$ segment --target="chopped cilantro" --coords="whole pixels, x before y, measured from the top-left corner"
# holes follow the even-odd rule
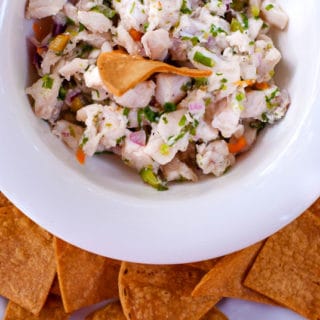
[[[180,127],[181,127],[185,126],[185,125],[187,121],[186,115],[183,115],[178,124]]]
[[[103,14],[106,17],[110,19],[112,19],[116,14],[115,10],[109,8],[109,7],[102,5],[103,6],[99,5],[101,6],[97,5],[99,6],[95,6],[90,10],[93,11]]]
[[[181,13],[186,14],[191,14],[192,12],[192,10],[188,7],[187,2],[187,0],[183,0],[182,3],[180,10]]]
[[[203,87],[208,86],[208,78],[196,78],[195,80],[195,84],[194,84],[196,88],[200,88]]]
[[[209,57],[206,56],[199,51],[196,51],[193,58],[194,61],[199,63],[205,66],[210,67],[214,67],[215,63],[214,60]]]
[[[165,112],[172,112],[177,110],[177,107],[175,103],[170,102],[166,102],[163,107]]]
[[[42,77],[42,87],[46,89],[52,89],[54,83],[54,79],[49,76],[51,75],[47,74]]]
[[[274,5],[272,4],[267,4],[269,5],[265,6],[265,8],[268,12],[269,11],[274,8]]]

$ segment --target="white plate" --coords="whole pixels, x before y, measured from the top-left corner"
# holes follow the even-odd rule
[[[229,318],[229,320],[257,320],[255,319],[264,320],[305,320],[302,317],[286,309],[278,307],[272,307],[255,303],[248,302],[240,300],[232,299],[224,299],[218,306]],[[88,314],[88,310],[82,310],[72,316],[69,320],[84,320],[85,316]],[[5,307],[5,300],[0,297],[0,319],[4,319],[3,318]],[[94,307],[95,309],[103,305],[103,303],[98,306]],[[90,312],[93,310],[91,308]]]
[[[286,118],[261,136],[255,148],[238,162],[234,169],[219,179],[210,178],[196,184],[183,184],[172,187],[170,191],[159,193],[142,184],[136,174],[110,158],[106,159],[96,157],[81,167],[62,143],[52,136],[44,122],[34,117],[24,92],[28,74],[26,49],[24,13],[24,0],[1,0],[0,5],[0,37],[2,48],[0,55],[0,120],[0,187],[18,207],[43,227],[69,242],[96,253],[123,260],[154,263],[178,263],[201,260],[229,253],[249,245],[273,233],[296,217],[319,196],[320,184],[320,150],[319,146],[320,128],[319,124],[320,114],[320,40],[315,33],[320,9],[320,1],[309,0],[301,15],[301,0],[281,0],[291,20],[289,31],[279,35],[278,39],[284,58],[279,71],[281,84],[289,89],[292,99],[292,105]]]

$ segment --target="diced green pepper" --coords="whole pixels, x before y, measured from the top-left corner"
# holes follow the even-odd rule
[[[151,168],[144,168],[140,171],[140,175],[142,179],[145,183],[158,190],[159,191],[164,191],[168,190],[168,188],[165,184],[165,182],[160,179],[153,171]]]

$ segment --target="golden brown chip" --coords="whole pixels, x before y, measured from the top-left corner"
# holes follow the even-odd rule
[[[193,292],[193,296],[210,296],[215,297],[217,303],[222,297],[230,297],[270,304],[275,304],[271,300],[243,286],[242,283],[245,276],[262,246],[262,242],[260,242],[243,250],[221,258],[211,270],[202,278],[200,282],[195,288]]]
[[[320,198],[318,198],[309,209],[310,211],[319,216],[320,216]]]
[[[34,314],[38,314],[43,306],[46,300],[56,272],[56,268],[52,236],[47,232],[38,226],[21,213],[18,209],[12,206],[0,207],[0,294],[20,305]]]
[[[86,320],[127,320],[123,312],[121,305],[119,301],[118,301],[107,305],[107,306],[91,314],[86,317]]]
[[[56,276],[53,282],[51,289],[50,288],[50,293],[58,296],[61,296],[61,294],[59,282],[58,277]]]
[[[320,313],[320,219],[307,210],[303,215],[286,227],[268,239],[248,274],[244,282],[246,286],[263,294],[304,316],[309,319],[319,319]]]
[[[65,312],[61,300],[57,297],[53,296],[49,296],[47,301],[45,305],[38,316],[34,315],[13,302],[9,302],[7,306],[5,315],[4,320],[67,320],[69,316]]]
[[[186,265],[174,265],[170,266],[148,265],[138,264],[123,262],[120,270],[119,281],[119,286],[120,298],[124,313],[129,320],[163,320],[168,319],[191,320],[198,320],[210,310],[214,303],[210,297],[191,297],[191,293],[194,287],[200,280],[203,275],[202,271]]]
[[[218,309],[214,307],[205,315],[200,319],[202,320],[228,320],[228,318]]]
[[[118,297],[118,287],[117,285],[120,266],[120,262],[97,255],[88,252],[75,247],[59,239],[54,239],[57,263],[57,270],[62,299],[66,312],[72,312],[79,309],[99,302],[108,299]]]
[[[6,198],[2,192],[0,192],[0,207],[2,207],[12,205],[12,203]]]
[[[155,73],[159,72],[172,73],[190,77],[208,77],[213,73],[209,70],[202,70],[186,68],[187,67],[178,68],[160,61],[156,61],[145,59],[140,56],[132,56],[120,51],[113,51],[111,52],[105,52],[100,55],[97,61],[97,65],[100,73],[101,78],[109,90],[116,96],[121,96],[130,89],[134,88],[137,84],[151,77]]]
[[[189,263],[188,265],[198,269],[202,270],[206,272],[209,272],[216,264],[221,258],[215,258],[213,259],[207,260],[193,263]]]

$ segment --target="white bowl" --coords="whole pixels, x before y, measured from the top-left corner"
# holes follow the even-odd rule
[[[205,259],[229,253],[249,245],[270,235],[294,219],[318,197],[320,192],[320,122],[320,39],[315,35],[320,7],[318,0],[309,0],[301,12],[301,1],[286,0],[280,1],[290,16],[290,25],[288,31],[278,35],[278,42],[284,57],[278,72],[278,82],[289,90],[293,102],[285,119],[265,132],[251,152],[244,156],[228,174],[218,179],[210,178],[195,184],[183,184],[174,186],[167,192],[158,192],[142,184],[136,173],[120,164],[110,156],[89,160],[85,166],[80,166],[66,147],[51,134],[46,124],[34,116],[24,91],[28,80],[29,66],[26,47],[26,26],[23,0],[0,0],[0,37],[2,49],[0,55],[0,120],[0,189],[32,219],[54,234],[69,242],[93,252],[118,259],[149,263],[180,263]]]

